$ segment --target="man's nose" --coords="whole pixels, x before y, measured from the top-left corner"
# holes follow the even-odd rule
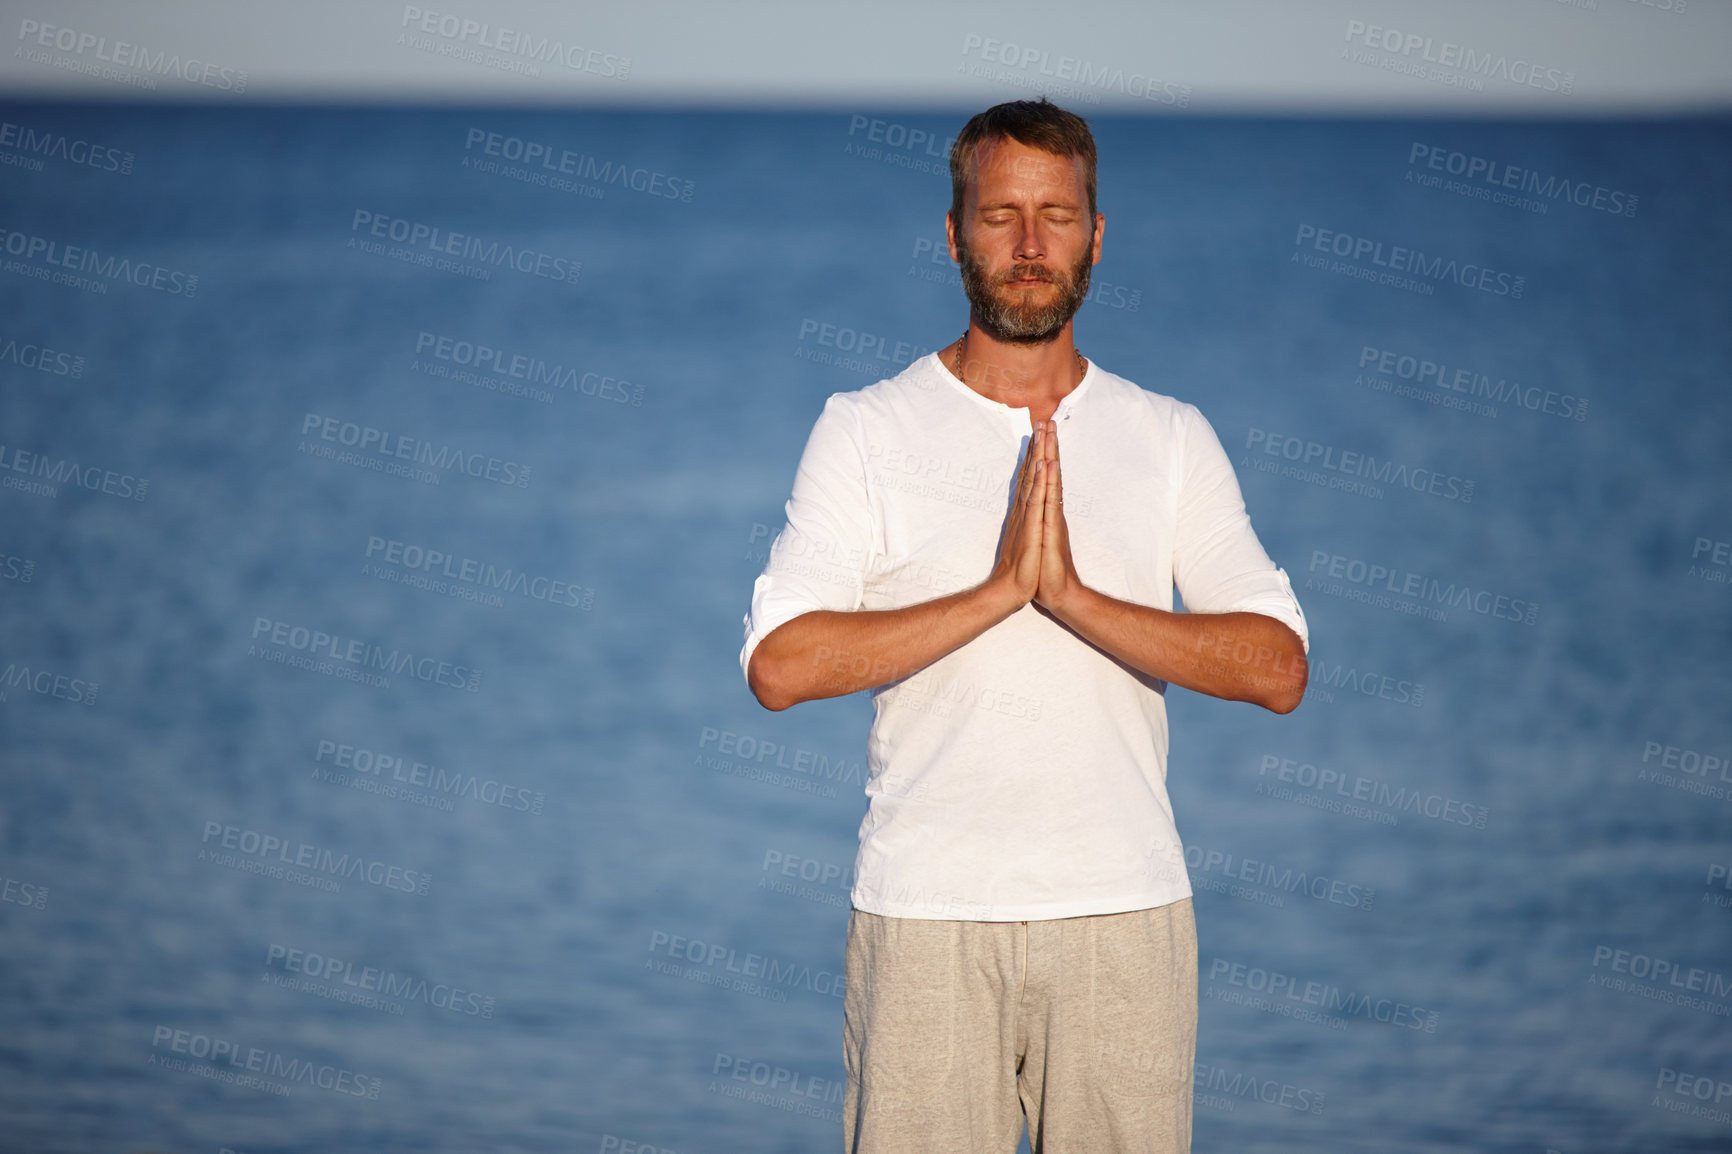
[[[1020,259],[1038,259],[1044,255],[1044,247],[1041,241],[1035,221],[1031,219],[1025,223],[1020,236],[1016,256]]]

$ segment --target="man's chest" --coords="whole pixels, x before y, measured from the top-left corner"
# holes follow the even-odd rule
[[[974,586],[987,576],[997,555],[1027,439],[1025,432],[984,422],[974,425],[905,429],[870,436],[866,448],[867,480],[878,537],[869,588],[876,582],[888,604],[906,604]],[[1174,465],[1170,450],[1108,419],[1079,417],[1058,423],[1065,516],[1073,559],[1084,582],[1103,592],[1148,603],[1170,602],[1172,529],[1175,515]]]

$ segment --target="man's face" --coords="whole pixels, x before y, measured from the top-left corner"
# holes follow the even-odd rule
[[[960,262],[963,286],[979,326],[998,340],[1036,345],[1055,339],[1087,295],[1093,263],[1099,260],[1104,217],[1089,217],[1081,158],[1057,156],[1007,138],[986,142],[977,149],[960,220],[947,216],[951,255]]]

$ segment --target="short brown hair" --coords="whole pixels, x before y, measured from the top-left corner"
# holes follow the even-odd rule
[[[948,157],[953,189],[952,214],[960,226],[967,179],[979,146],[987,142],[1007,138],[1061,157],[1079,157],[1083,161],[1084,179],[1090,219],[1096,214],[1097,156],[1095,141],[1085,119],[1051,103],[1043,97],[1036,101],[1012,101],[996,105],[970,118],[955,140]]]

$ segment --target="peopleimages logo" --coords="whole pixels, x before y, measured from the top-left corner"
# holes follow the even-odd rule
[[[1373,909],[1376,893],[1374,888],[1257,859],[1245,858],[1230,852],[1193,844],[1185,847],[1184,860],[1188,871],[1193,871],[1192,884],[1207,883],[1215,874],[1229,883],[1240,882],[1270,890],[1276,890],[1365,911]],[[1223,887],[1215,892],[1227,892]]]
[[[568,177],[595,182],[598,189],[609,184],[650,196],[690,203],[695,192],[695,182],[670,176],[658,171],[604,160],[552,144],[473,127],[467,130],[464,148],[466,153],[477,150],[483,155],[523,165],[527,179],[525,183],[546,184],[552,177]]]
[[[1542,173],[1530,168],[1415,141],[1410,147],[1406,180],[1416,180],[1415,167],[1462,179],[1463,189],[1448,189],[1516,207],[1547,212],[1547,202],[1563,201],[1579,207],[1634,218],[1640,198],[1625,191]],[[1443,187],[1441,177],[1431,177],[1430,186]],[[1518,193],[1531,194],[1531,198],[1514,195]],[[1421,172],[1418,177],[1426,178],[1429,173]]]
[[[524,247],[510,245],[428,224],[357,208],[352,216],[351,233],[386,240],[408,247],[410,254],[427,257],[422,263],[439,268],[436,257],[446,256],[511,270],[560,283],[577,284],[581,270],[581,261]]]
[[[1445,619],[1448,608],[1466,608],[1481,616],[1534,626],[1540,608],[1536,601],[1514,597],[1466,582],[1444,581],[1430,575],[1313,548],[1305,587],[1340,596],[1345,588],[1358,594],[1347,598],[1390,608],[1388,597],[1393,596],[1443,615],[1434,619]]]
[[[134,153],[115,147],[7,121],[0,121],[0,148],[11,149],[36,158],[46,157],[60,160],[74,165],[127,175],[133,171]]]
[[[0,251],[20,260],[8,263],[8,271],[40,270],[46,280],[52,276],[71,277],[103,294],[108,290],[101,280],[91,281],[75,274],[85,273],[116,283],[128,283],[170,295],[191,298],[196,295],[199,279],[196,274],[109,254],[105,255],[90,247],[66,244],[51,238],[0,228]]]
[[[1499,80],[1516,85],[1567,95],[1573,94],[1574,72],[1546,66],[1497,52],[1484,51],[1455,42],[1352,19],[1347,22],[1341,57],[1386,70],[1444,82],[1477,91],[1483,89],[1485,80]]]
[[[1315,474],[1317,483],[1330,487],[1344,487],[1336,482],[1343,477],[1375,482],[1467,504],[1472,502],[1476,482],[1453,474],[1378,458],[1369,454],[1253,427],[1248,431],[1245,448],[1254,454],[1245,463],[1266,472],[1280,468],[1272,462],[1258,460],[1254,452],[1260,449],[1264,457],[1297,463],[1299,479],[1311,479],[1308,473]]]
[[[632,58],[522,30],[412,5],[405,5],[399,25],[408,32],[400,34],[399,43],[455,58],[490,65],[511,64],[532,75],[540,75],[539,65],[556,64],[569,70],[622,81],[628,79]],[[405,39],[415,33],[438,37],[447,43]]]
[[[586,610],[593,608],[595,589],[579,584],[414,544],[370,535],[364,551],[363,575],[378,575],[380,564],[432,579],[454,582],[457,586],[489,591],[500,591],[562,607]],[[434,588],[434,592],[447,592],[441,588]]]
[[[100,67],[106,64],[159,76],[173,75],[186,82],[238,94],[245,92],[248,79],[247,71],[200,60],[165,50],[154,51],[142,45],[118,40],[110,42],[107,37],[73,28],[24,19],[21,23],[17,39],[27,45],[15,54],[38,62],[51,64],[73,72],[99,74],[111,79],[123,79],[124,75],[109,75],[113,70]],[[86,57],[102,64],[92,65],[87,60],[54,58],[38,50],[51,48],[78,58]],[[155,88],[154,81],[143,87]]]
[[[864,363],[868,357],[889,367],[905,365],[933,350],[904,341],[892,342],[885,336],[803,317],[797,338],[802,344],[810,338],[814,339],[816,344],[854,355]],[[807,351],[806,359],[821,360],[823,356]],[[796,349],[796,356],[801,356],[801,349]]]
[[[539,816],[544,811],[545,794],[493,778],[482,779],[477,774],[451,770],[407,757],[321,737],[316,744],[315,765],[355,779],[385,782],[389,770],[389,781],[424,791],[441,799],[457,798]]]
[[[1307,699],[1315,693],[1324,695],[1326,700],[1334,700],[1327,690],[1339,690],[1344,696],[1355,695],[1382,700],[1418,708],[1424,703],[1426,689],[1423,683],[1338,662],[1332,665],[1313,652],[1309,657],[1310,670]]]
[[[1349,816],[1364,817],[1385,825],[1396,825],[1396,820],[1382,820],[1402,813],[1475,829],[1484,829],[1489,816],[1488,808],[1437,793],[1428,793],[1416,787],[1400,786],[1335,769],[1267,753],[1259,761],[1258,774],[1263,780],[1257,792],[1283,800],[1324,797],[1338,806],[1344,802],[1354,807]],[[1359,803],[1380,808],[1389,812],[1369,815]],[[1312,805],[1315,809],[1335,807]]]
[[[1732,566],[1732,542],[1697,536],[1690,555],[1692,562],[1688,574],[1712,584],[1726,585],[1732,572],[1727,568],[1718,568],[1710,566]],[[1708,560],[1702,560],[1705,554]]]
[[[1331,271],[1341,271],[1371,279],[1401,274],[1397,279],[1418,278],[1417,283],[1422,286],[1427,282],[1450,283],[1494,295],[1520,299],[1525,289],[1525,276],[1440,256],[1429,256],[1421,250],[1372,239],[1301,223],[1295,235],[1293,261],[1317,267],[1318,258],[1302,259],[1303,249],[1331,255],[1354,264]],[[1384,275],[1356,263],[1368,260],[1373,265],[1390,271]]]
[[[653,965],[654,955],[663,954],[674,961],[691,963],[692,967],[680,976],[706,984],[715,984],[785,1003],[787,990],[804,990],[814,994],[841,999],[845,994],[845,978],[843,974],[783,960],[772,955],[747,952],[743,954],[736,948],[658,930],[652,932],[645,968],[669,974],[671,970]],[[737,980],[729,980],[725,975],[737,975]]]
[[[1193,1077],[1194,1095],[1201,1101],[1212,1098],[1223,1100],[1229,1111],[1235,1104],[1234,1100],[1253,1100],[1303,1113],[1322,1114],[1327,1096],[1320,1091],[1199,1062],[1194,1064]],[[1207,1102],[1215,1106],[1221,1102]]]
[[[1100,104],[1099,93],[1110,91],[1126,97],[1174,107],[1188,107],[1191,96],[1191,86],[1162,80],[1149,73],[1102,65],[1028,45],[1022,45],[970,32],[965,37],[962,53],[964,57],[977,56],[982,62],[1034,73],[1046,81],[1037,81],[1034,76],[1026,77],[1020,87],[1038,87],[1054,96],[1080,99],[1091,104]],[[959,72],[969,72],[966,63],[958,67]],[[999,75],[987,77],[1004,81],[1010,78]]]
[[[153,1030],[151,1064],[175,1069],[174,1059],[165,1059],[159,1054],[182,1055],[208,1063],[221,1073],[212,1075],[227,1083],[258,1086],[257,1079],[274,1079],[281,1083],[303,1084],[376,1101],[382,1088],[380,1079],[328,1064],[290,1056],[283,1053],[252,1046],[243,1047],[234,1040],[158,1024]]]
[[[446,983],[430,983],[424,978],[403,974],[384,968],[362,965],[338,957],[272,942],[267,949],[265,967],[317,982],[338,983],[356,993],[377,995],[382,998],[413,1002],[460,1015],[492,1020],[496,1007],[496,997]]]
[[[383,472],[393,472],[436,484],[445,475],[462,475],[510,487],[527,488],[533,470],[530,465],[487,455],[325,415],[305,413],[301,427],[301,452]],[[340,454],[320,442],[343,446],[354,451]]]
[[[840,754],[834,758],[804,747],[790,747],[784,742],[777,742],[704,725],[700,731],[699,762],[703,759],[703,751],[712,749],[715,754],[737,759],[738,763],[772,767],[835,782],[850,783],[863,786],[865,771],[863,759],[851,760]]]
[[[1212,959],[1207,971],[1208,997],[1276,1012],[1284,1010],[1311,1010],[1311,1014],[1286,1014],[1326,1022],[1359,1019],[1431,1034],[1437,1033],[1440,1017],[1438,1012],[1394,998],[1376,996],[1356,989],[1343,990],[1340,986],[1217,957]]]
[[[1488,374],[1401,351],[1364,345],[1358,360],[1362,380],[1373,375],[1382,379],[1383,390],[1419,397],[1441,393],[1462,395],[1460,403],[1451,398],[1449,408],[1486,409],[1482,415],[1496,416],[1497,411],[1480,404],[1476,398],[1578,422],[1586,420],[1590,402],[1584,398],[1501,377],[1494,380]]]
[[[708,1092],[836,1124],[842,1121],[842,1113],[826,1104],[841,1104],[845,1099],[846,1084],[844,1080],[816,1076],[779,1065],[717,1052]],[[604,1139],[600,1154],[609,1154],[610,1148]],[[621,1145],[617,1154],[632,1154],[626,1145]],[[639,1154],[667,1154],[645,1148]]]
[[[555,389],[621,405],[643,406],[644,385],[566,364],[549,362],[534,355],[500,349],[482,342],[420,330],[415,338],[413,368],[421,368],[437,376],[446,376],[493,391],[522,395],[551,405]],[[525,382],[521,385],[503,383],[500,377]],[[464,369],[486,376],[467,376]]]
[[[0,875],[0,902],[8,903],[38,910],[44,910],[49,893],[48,887]]]
[[[68,485],[126,500],[143,501],[149,493],[149,480],[64,457],[51,457],[45,454],[0,443],[0,485],[32,492],[51,498],[57,497],[60,486]],[[9,475],[14,473],[37,480],[25,481]]]
[[[406,675],[424,682],[472,692],[479,691],[482,676],[479,670],[408,651],[390,648],[318,629],[258,616],[252,628],[253,655],[272,653],[293,653],[356,670],[375,669],[385,673]]]
[[[333,879],[358,880],[375,887],[421,896],[429,892],[433,875],[348,851],[338,851],[248,828],[207,820],[204,824],[199,859],[218,865],[232,865],[238,862],[311,871]],[[256,867],[244,872],[261,872]]]
[[[85,364],[84,356],[29,342],[22,343],[12,338],[7,338],[0,345],[0,363],[7,363],[53,376],[61,376],[76,379],[82,377]]]
[[[1656,1093],[1650,1104],[1670,1112],[1705,1118],[1718,1123],[1732,1123],[1732,1109],[1722,1108],[1722,1104],[1732,1105],[1732,1082],[1712,1075],[1705,1075],[1663,1066],[1658,1069],[1655,1087]]]
[[[19,689],[42,696],[89,706],[96,704],[99,687],[98,683],[53,670],[9,661],[0,672],[0,703],[9,700],[12,690]]]

